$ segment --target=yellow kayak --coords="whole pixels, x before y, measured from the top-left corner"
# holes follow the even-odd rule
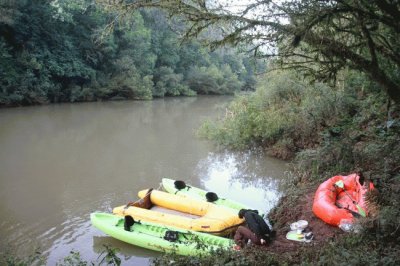
[[[150,195],[151,203],[156,206],[180,212],[184,214],[196,215],[193,217],[187,217],[176,214],[172,214],[154,210],[125,205],[114,208],[113,213],[121,216],[130,215],[136,220],[140,220],[157,223],[200,232],[210,233],[218,235],[227,235],[245,221],[239,218],[237,212],[230,209],[197,199],[187,198],[183,198],[179,196],[161,191],[153,190]],[[140,198],[144,198],[149,190],[143,190],[138,193]]]

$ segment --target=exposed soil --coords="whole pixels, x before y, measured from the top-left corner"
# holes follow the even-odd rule
[[[337,227],[330,226],[315,216],[312,211],[313,198],[316,190],[316,186],[315,189],[308,189],[302,198],[296,201],[296,207],[293,209],[289,204],[285,204],[290,200],[284,197],[280,203],[280,209],[279,213],[275,212],[270,215],[273,220],[278,221],[276,231],[276,236],[266,248],[269,251],[274,253],[291,252],[296,253],[300,247],[321,247],[323,243],[333,238],[337,238],[345,233]],[[314,234],[314,238],[310,243],[287,240],[286,237],[287,232],[290,231],[290,224],[299,220],[304,220],[308,221],[309,225],[306,231],[310,231]]]

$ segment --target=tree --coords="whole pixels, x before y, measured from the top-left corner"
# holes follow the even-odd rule
[[[203,33],[211,27],[216,28],[221,28],[220,34],[209,40],[209,45],[215,47],[227,44],[252,46],[251,50],[258,57],[275,57],[282,67],[300,69],[318,79],[334,79],[339,70],[346,68],[357,70],[367,74],[371,80],[377,82],[390,98],[400,104],[400,19],[400,2],[389,0],[335,0],[327,1],[305,0],[284,0],[280,1],[266,0],[254,0],[247,3],[244,8],[222,3],[231,3],[235,1],[224,1],[220,3],[216,1],[196,0],[176,0],[154,1],[145,0],[131,1],[125,0],[108,6],[119,9],[120,14],[128,14],[137,8],[152,7],[161,8],[176,16],[184,18],[191,23],[186,29],[185,38],[201,37]]]
[[[80,45],[85,41],[70,34],[72,28],[72,22],[62,15],[71,14],[60,10],[51,4],[50,0],[41,0],[39,1],[6,1],[0,4],[0,33],[3,37],[0,41],[1,57],[7,65],[0,72],[0,80],[6,80],[0,84],[2,93],[0,102],[6,105],[23,104],[39,104],[47,102],[69,101],[72,85],[88,83],[90,75],[95,71],[87,65],[81,52]]]
[[[151,49],[151,32],[144,24],[143,18],[139,12],[135,12],[124,24],[120,24],[115,30],[114,33],[117,37],[118,50],[117,55],[119,57],[127,56],[131,57],[135,65],[142,75],[147,75],[152,74],[156,58],[156,56],[152,53]]]
[[[189,96],[195,95],[195,92],[189,89],[189,87],[183,84],[182,79],[183,81],[183,75],[174,73],[172,69],[168,67],[159,67],[155,72],[155,77],[156,83],[154,87],[153,95],[157,97],[172,96],[186,95]]]
[[[242,85],[235,74],[232,71],[229,65],[223,65],[220,70],[216,65],[212,65],[209,67],[199,67],[195,66],[190,69],[187,80],[190,88],[194,90],[200,94],[232,94],[240,89]]]
[[[118,13],[104,9],[92,0],[39,0],[35,1],[22,0],[18,1],[0,1],[0,106],[7,106],[41,104],[55,102],[66,102],[123,99],[150,99],[155,97],[197,94],[187,86],[190,69],[195,66],[209,68],[212,64],[220,71],[225,69],[223,75],[231,79],[230,89],[218,86],[217,93],[230,92],[237,89],[236,76],[240,76],[240,82],[244,81],[242,68],[244,58],[228,52],[212,52],[195,41],[181,43],[177,29],[185,28],[185,23],[181,20],[168,20],[167,14],[160,9],[136,11],[120,20],[115,19]],[[110,21],[118,22],[109,28]],[[223,64],[228,64],[230,68],[225,68]]]

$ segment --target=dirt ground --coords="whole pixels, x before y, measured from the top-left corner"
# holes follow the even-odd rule
[[[268,250],[275,253],[288,252],[296,252],[301,247],[307,246],[311,247],[316,246],[321,246],[321,244],[333,238],[341,237],[339,236],[345,233],[337,227],[330,226],[315,216],[312,211],[312,207],[314,195],[316,189],[310,189],[296,204],[296,209],[294,210],[289,207],[283,209],[279,214],[272,214],[273,219],[279,221],[280,227],[274,229],[276,232],[276,236],[266,248]],[[290,231],[290,224],[299,220],[306,220],[310,224],[306,230],[310,231],[314,234],[314,238],[310,243],[287,240],[286,237],[287,232]],[[284,202],[288,199],[283,199],[280,206],[286,206]]]

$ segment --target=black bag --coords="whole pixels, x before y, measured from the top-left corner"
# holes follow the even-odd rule
[[[164,239],[169,241],[172,242],[176,242],[178,239],[178,233],[177,231],[173,231],[169,230],[167,231],[166,232],[164,238]]]

